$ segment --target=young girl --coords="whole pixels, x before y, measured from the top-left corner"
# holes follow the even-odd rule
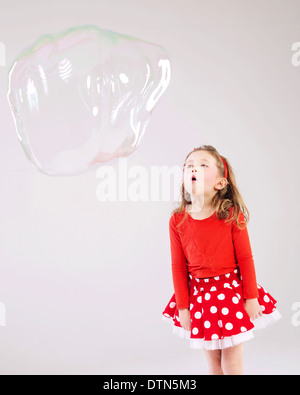
[[[261,286],[256,283],[256,275],[247,227],[249,220],[249,213],[237,188],[233,171],[227,159],[221,156],[213,146],[203,145],[190,152],[187,156],[183,168],[183,182],[181,188],[181,205],[173,211],[169,222],[170,242],[174,293],[164,310],[162,318],[173,325],[173,333],[190,340],[190,348],[203,348],[207,358],[210,374],[243,374],[243,342],[253,338],[253,329],[263,327],[279,319],[281,315],[276,308],[276,300]]]

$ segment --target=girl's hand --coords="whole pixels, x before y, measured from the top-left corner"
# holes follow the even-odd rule
[[[244,302],[244,307],[251,320],[253,320],[259,317],[260,316],[262,316],[262,309],[258,302],[259,301],[255,298],[256,299],[246,299],[245,304]]]
[[[187,308],[183,309],[179,309],[179,317],[181,326],[188,331],[191,331],[191,327],[190,310]]]

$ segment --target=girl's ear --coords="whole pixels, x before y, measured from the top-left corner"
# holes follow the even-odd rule
[[[229,183],[227,179],[223,177],[220,177],[218,181],[215,186],[220,190],[226,187]]]

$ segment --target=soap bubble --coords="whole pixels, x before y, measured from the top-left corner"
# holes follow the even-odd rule
[[[158,45],[132,37],[101,29],[92,25],[87,25],[68,29],[59,34],[42,36],[19,56],[9,71],[7,96],[12,113],[18,137],[29,160],[44,174],[59,176],[80,174],[105,162],[129,155],[137,149],[145,132],[151,113],[170,83],[171,73],[171,61],[166,49]]]

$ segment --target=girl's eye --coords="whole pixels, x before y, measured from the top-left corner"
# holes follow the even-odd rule
[[[203,164],[200,166],[204,166],[209,167],[207,165]],[[194,165],[189,165],[187,166],[188,168],[192,166]]]

